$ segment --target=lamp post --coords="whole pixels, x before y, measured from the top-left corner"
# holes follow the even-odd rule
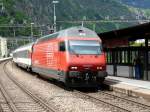
[[[60,2],[58,1],[52,1],[52,2],[54,5],[54,32],[56,32],[56,4]]]
[[[31,27],[31,40],[33,43],[33,27],[34,23],[30,23]]]

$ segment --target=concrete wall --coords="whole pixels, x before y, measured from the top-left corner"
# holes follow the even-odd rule
[[[125,77],[129,77],[129,67],[127,66],[117,66],[117,76]]]
[[[113,65],[107,65],[106,68],[107,72],[109,75],[113,75]]]
[[[134,78],[135,76],[135,71],[133,66],[117,66],[117,76],[121,77]],[[113,70],[113,65],[107,65],[106,70],[107,68],[107,72],[109,75],[113,75],[114,71]],[[150,70],[148,73],[148,80],[150,80]],[[144,80],[146,79],[145,72],[144,73],[144,78],[143,76]]]
[[[144,76],[143,77],[145,81],[146,79],[146,71],[144,71]],[[148,79],[150,82],[150,71],[148,71]]]
[[[133,71],[131,67],[127,66],[117,66],[117,76],[126,77],[132,77],[133,73],[132,74]],[[113,75],[113,65],[107,65],[106,70],[107,68],[107,72],[109,75]]]

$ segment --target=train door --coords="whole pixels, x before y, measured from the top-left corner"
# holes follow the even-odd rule
[[[58,61],[59,59],[58,63],[59,73],[60,77],[60,81],[63,81],[64,83],[65,79],[65,72],[64,71],[66,58],[65,60],[65,50],[66,52],[65,42],[63,41],[59,43],[59,47],[58,51],[59,49],[59,54],[58,59],[59,57]]]

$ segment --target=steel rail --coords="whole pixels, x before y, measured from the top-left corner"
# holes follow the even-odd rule
[[[0,80],[0,89],[2,93],[2,94],[4,97],[6,101],[6,102],[10,108],[13,112],[20,112],[17,108],[12,100],[9,96],[7,92],[3,86]]]
[[[19,111],[15,105],[13,101],[9,95],[1,81],[0,82],[0,89],[2,94],[6,101],[6,102],[10,108],[13,112],[19,112]],[[2,109],[2,107],[0,108]],[[1,64],[1,63],[0,62],[0,64]],[[2,112],[3,112],[4,111],[2,111]]]
[[[6,64],[10,61],[7,61],[4,66],[4,70],[6,74],[19,88],[27,94],[37,103],[43,107],[46,111],[51,112],[58,112],[57,109],[53,109],[55,108],[51,105],[49,105],[42,100],[41,98],[34,94],[29,90],[22,84],[19,82],[11,75],[9,75],[13,73],[8,72],[6,68]]]
[[[74,90],[75,93],[82,95],[90,99],[94,99],[95,100],[103,103],[107,105],[109,105],[116,108],[126,112],[132,112],[127,109],[125,109],[110,103],[105,101],[91,96],[85,93],[78,91]]]
[[[148,108],[150,111],[150,105],[145,104],[138,102],[125,98],[112,94],[111,94],[107,92],[102,92],[101,90],[100,94],[103,93],[101,94],[105,94],[118,98],[119,99],[128,101],[139,105],[140,106],[145,107],[143,108]]]

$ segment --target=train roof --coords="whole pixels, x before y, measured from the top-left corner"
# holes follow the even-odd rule
[[[34,43],[31,43],[27,44],[18,48],[17,49],[13,51],[13,53],[21,51],[28,49],[31,49]]]
[[[73,27],[60,31],[58,37],[87,37],[85,38],[90,37],[98,37],[97,33],[87,28],[80,26],[75,26],[77,27]]]
[[[56,38],[71,37],[76,37],[74,38],[78,37],[82,37],[83,39],[83,37],[90,38],[99,38],[99,37],[96,32],[93,31],[87,28],[81,26],[77,26],[75,27],[68,28],[64,30],[62,30],[60,31],[55,33],[44,36],[37,40],[39,42],[40,41],[44,41],[52,38]]]

